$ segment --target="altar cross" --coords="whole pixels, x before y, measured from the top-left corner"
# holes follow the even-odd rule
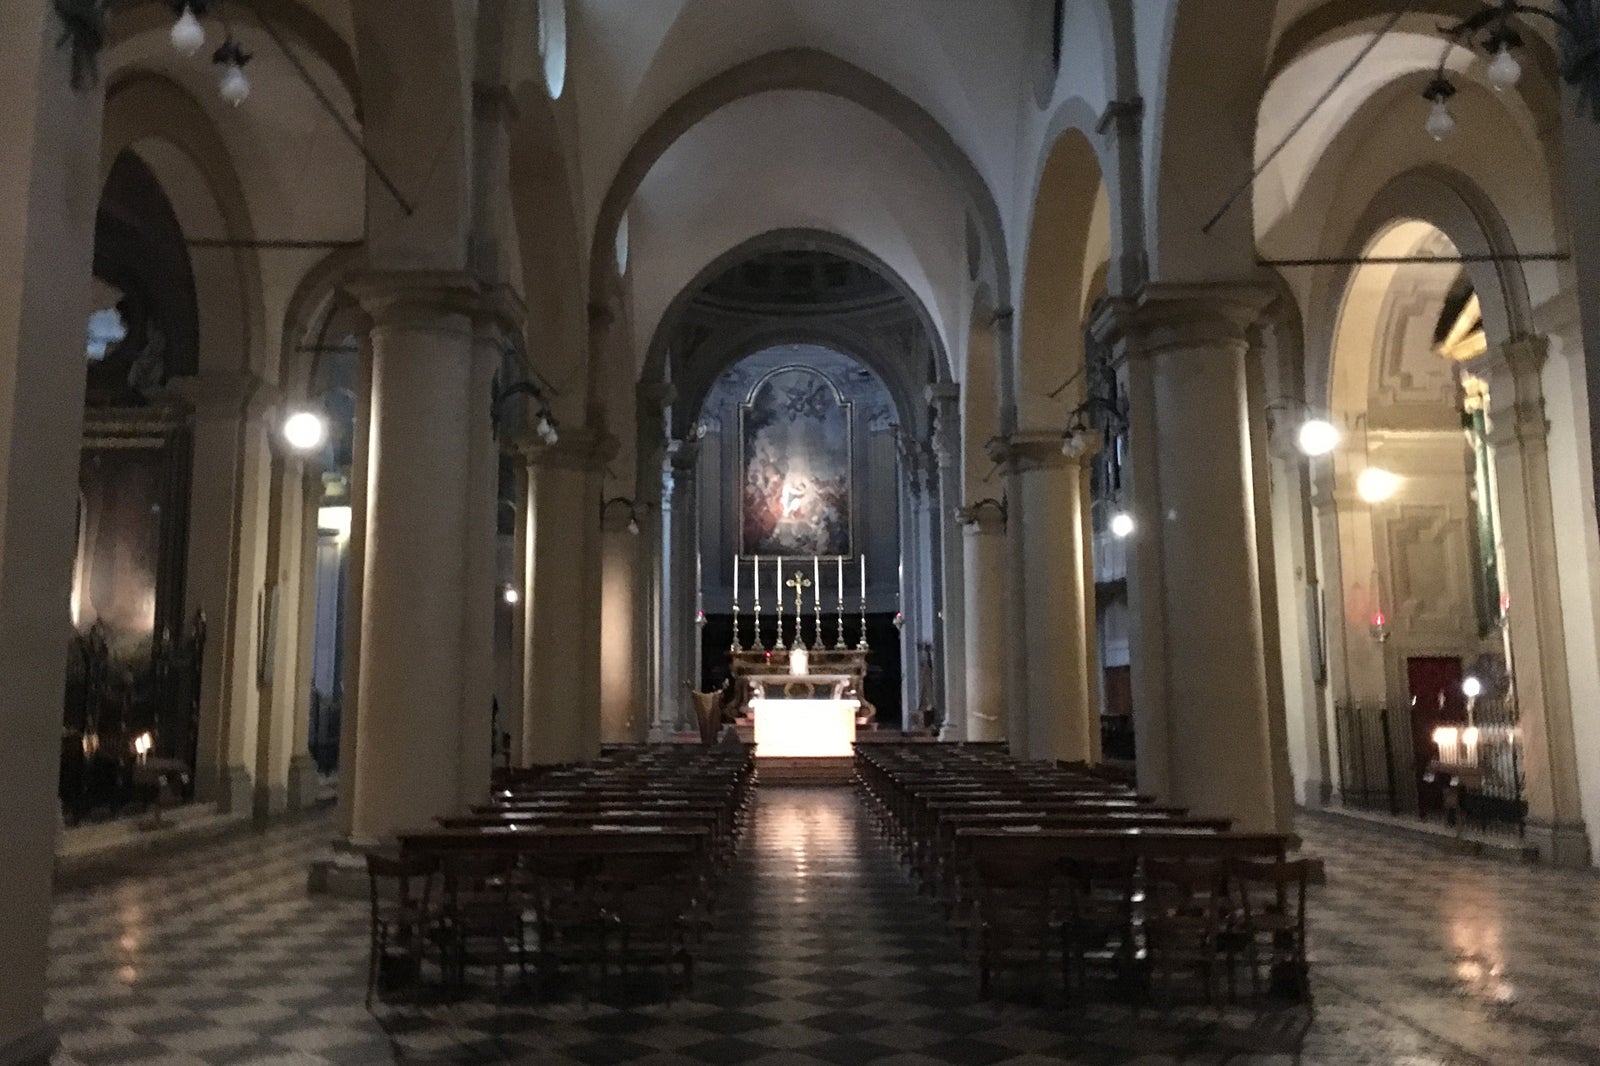
[[[801,611],[803,596],[803,590],[812,586],[812,581],[804,576],[802,572],[797,570],[792,578],[785,585],[795,590],[795,608],[798,628],[798,617]]]

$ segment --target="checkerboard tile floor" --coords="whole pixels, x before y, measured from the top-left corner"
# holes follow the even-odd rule
[[[1600,879],[1450,856],[1322,816],[1303,820],[1309,849],[1327,859],[1329,885],[1314,892],[1314,1012],[1296,1008],[1144,1008],[976,1002],[973,977],[926,898],[918,898],[847,790],[761,789],[756,816],[691,994],[673,1003],[477,1003],[364,1010],[365,920],[363,904],[306,896],[305,869],[330,831],[317,819],[164,857],[93,888],[61,894],[55,911],[49,1011],[62,1036],[59,1066],[115,1064],[610,1063],[1049,1063],[1404,1064],[1600,1063]]]

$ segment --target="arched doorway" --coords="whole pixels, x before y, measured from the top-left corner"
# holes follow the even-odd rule
[[[1524,813],[1520,735],[1512,690],[1498,486],[1490,445],[1490,391],[1477,366],[1487,347],[1483,307],[1449,237],[1429,222],[1408,218],[1389,224],[1372,239],[1346,287],[1333,339],[1328,388],[1330,415],[1344,439],[1322,462],[1327,491],[1316,531],[1323,572],[1334,597],[1327,609],[1330,690],[1342,797],[1350,805],[1437,819],[1445,817],[1453,765],[1470,762],[1475,771],[1460,793],[1468,815],[1482,822],[1520,825]]]

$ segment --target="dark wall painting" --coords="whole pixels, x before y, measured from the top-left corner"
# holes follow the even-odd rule
[[[852,410],[832,381],[817,371],[802,365],[777,369],[757,383],[739,412],[743,483],[741,497],[740,550],[742,555],[847,556],[854,554],[852,531]]]

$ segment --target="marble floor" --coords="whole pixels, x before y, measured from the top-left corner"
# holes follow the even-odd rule
[[[365,905],[305,895],[305,870],[329,833],[326,821],[311,820],[155,858],[90,888],[62,893],[55,912],[49,1013],[62,1035],[61,1066],[114,1064],[539,1063],[1037,1063],[1424,1064],[1600,1063],[1600,878],[1453,856],[1325,816],[1303,819],[1308,849],[1326,858],[1329,884],[1314,891],[1312,950],[1316,1008],[1144,1008],[978,1003],[972,974],[926,898],[918,898],[848,790],[765,788],[692,992],[674,1003],[445,1004],[364,1009]]]

